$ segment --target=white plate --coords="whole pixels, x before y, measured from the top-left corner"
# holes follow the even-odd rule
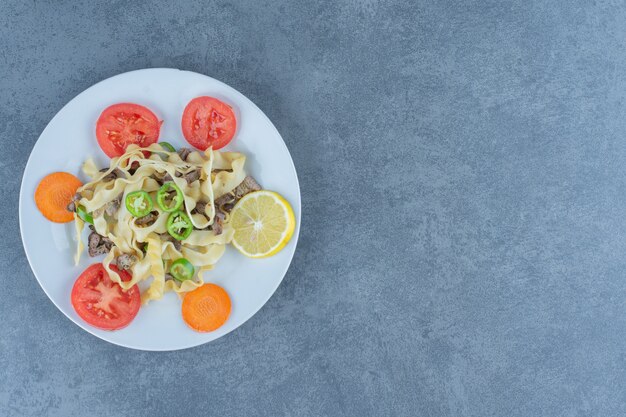
[[[90,87],[63,107],[43,131],[32,151],[24,172],[20,193],[19,209],[20,227],[25,251],[32,269],[45,293],[64,314],[83,329],[106,341],[134,349],[162,351],[188,348],[212,341],[232,331],[249,319],[265,304],[280,284],[291,262],[298,238],[301,208],[299,185],[294,165],[288,150],[279,133],[262,111],[238,91],[210,77],[176,69],[144,69],[115,76]],[[79,318],[71,305],[70,294],[75,279],[86,267],[102,258],[89,258],[85,252],[78,267],[73,265],[73,255],[76,245],[73,234],[73,223],[57,224],[47,221],[37,210],[33,197],[37,185],[44,176],[55,171],[67,171],[86,181],[80,170],[82,162],[91,155],[102,168],[109,160],[98,146],[95,136],[95,124],[102,110],[113,103],[132,102],[148,106],[163,122],[160,139],[168,141],[176,147],[187,145],[181,133],[180,122],[184,107],[193,98],[202,95],[215,96],[234,107],[239,127],[233,140],[224,150],[240,151],[247,155],[246,169],[265,188],[279,192],[292,204],[297,222],[293,239],[280,253],[268,259],[254,260],[242,256],[230,245],[215,269],[205,274],[206,281],[215,283],[225,288],[232,300],[232,312],[224,326],[211,333],[197,333],[187,327],[181,317],[181,302],[175,294],[170,293],[142,308],[133,322],[122,330],[111,332],[93,328]]]

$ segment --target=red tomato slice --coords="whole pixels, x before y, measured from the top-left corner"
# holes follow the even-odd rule
[[[147,108],[138,104],[128,103],[119,103],[106,108],[101,114],[96,125],[96,136],[99,144],[103,151],[110,157],[120,156],[124,153],[128,145],[135,144],[145,147],[158,141],[161,123],[155,114]]]
[[[95,327],[106,330],[116,330],[125,327],[134,319],[138,312],[141,304],[139,287],[135,285],[125,292],[118,284],[111,281],[103,265],[99,263],[91,265],[78,277],[72,289],[71,298],[72,305],[79,316],[86,322]],[[123,281],[130,281],[131,275],[126,271],[120,271],[111,265],[111,269],[119,273]]]
[[[216,98],[205,96],[195,98],[189,102],[184,110],[181,124],[184,137],[193,146],[199,149],[204,150],[211,146],[215,149],[219,149],[227,145],[232,139],[236,130],[236,119],[233,111],[231,107]]]

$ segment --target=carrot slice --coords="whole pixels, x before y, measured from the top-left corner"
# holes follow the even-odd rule
[[[222,326],[229,317],[231,309],[231,301],[226,291],[220,286],[213,284],[206,284],[186,294],[183,300],[182,307],[182,316],[187,325],[194,330],[200,332],[208,332],[213,331]]]
[[[64,223],[71,222],[74,218],[73,214],[67,210],[67,206],[70,202],[77,189],[82,185],[81,181],[73,175],[65,172],[55,172],[43,178],[36,189],[34,198],[39,211],[50,221],[58,223]]]

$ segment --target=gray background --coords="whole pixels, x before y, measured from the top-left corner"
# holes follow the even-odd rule
[[[626,8],[622,2],[518,2],[306,1],[188,2],[183,8],[162,2],[49,2],[11,0],[0,5],[0,196],[2,239],[0,243],[0,416],[189,416],[193,415],[350,416],[610,416],[626,414],[626,181]],[[124,349],[96,339],[67,320],[48,300],[31,273],[20,242],[16,207],[22,170],[40,131],[66,102],[93,83],[118,73],[146,67],[178,67],[214,76],[246,94],[274,121],[292,153],[302,186],[303,220],[298,250],[284,282],[265,307],[239,330],[213,343],[178,353],[146,353]]]

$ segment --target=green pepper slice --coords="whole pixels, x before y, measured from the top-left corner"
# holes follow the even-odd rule
[[[185,258],[180,258],[172,263],[170,270],[170,274],[177,280],[182,282],[183,281],[192,279],[195,272],[194,266],[192,265],[190,261]]]
[[[184,197],[182,192],[178,186],[173,182],[165,182],[160,188],[157,193],[157,204],[163,211],[168,213],[173,212],[179,210],[182,205],[184,201]]]
[[[193,229],[193,225],[189,217],[182,211],[177,211],[170,214],[167,221],[167,230],[170,235],[174,238],[178,240],[183,240],[187,238],[191,233]]]
[[[158,142],[164,149],[170,152],[176,152],[176,150],[170,143],[163,141],[159,142]]]
[[[140,191],[131,192],[126,196],[125,203],[126,209],[135,217],[142,217],[148,214],[152,211],[153,205],[152,201],[148,193],[140,190]]]
[[[79,218],[80,218],[85,222],[93,225],[94,223],[93,216],[89,213],[87,211],[85,207],[81,205],[80,204],[77,208],[76,212]]]

